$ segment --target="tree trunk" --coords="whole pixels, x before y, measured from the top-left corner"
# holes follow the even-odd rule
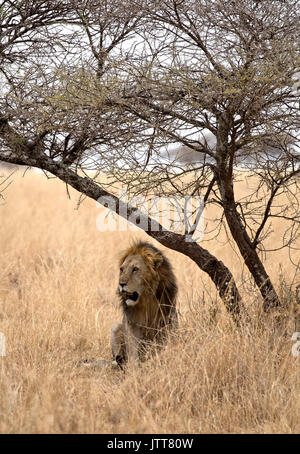
[[[238,213],[235,202],[232,178],[233,150],[231,154],[228,144],[228,135],[230,127],[230,117],[225,114],[219,121],[217,139],[217,166],[215,170],[215,174],[223,205],[224,212],[226,220],[233,238],[236,243],[248,269],[252,275],[256,284],[260,291],[264,301],[262,309],[266,312],[272,307],[280,306],[280,301],[271,281],[257,253],[255,245],[251,243],[251,241]]]
[[[269,277],[254,247],[252,246],[251,241],[246,231],[242,225],[239,218],[239,214],[236,209],[235,202],[226,198],[224,202],[224,211],[226,219],[232,235],[238,247],[248,269],[252,275],[256,284],[258,287],[264,300],[263,309],[265,311],[272,307],[276,307],[280,305],[280,301]]]

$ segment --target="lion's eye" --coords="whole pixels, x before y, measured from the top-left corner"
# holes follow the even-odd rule
[[[121,266],[120,271],[121,272],[123,272],[123,268]]]
[[[135,267],[134,266],[132,272],[135,272],[139,270],[139,268]]]

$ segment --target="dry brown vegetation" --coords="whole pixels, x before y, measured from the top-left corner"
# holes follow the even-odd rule
[[[267,269],[278,288],[285,306],[281,312],[269,317],[260,313],[261,301],[238,255],[221,235],[206,246],[231,269],[239,285],[251,317],[250,326],[236,329],[217,297],[217,292],[206,278],[188,258],[163,248],[174,266],[179,288],[180,329],[164,351],[141,365],[124,373],[108,369],[87,369],[77,364],[83,358],[110,358],[109,336],[111,324],[121,316],[115,293],[118,278],[118,256],[133,238],[146,237],[144,233],[114,232],[101,233],[96,228],[96,218],[99,212],[95,202],[86,199],[76,211],[78,196],[73,190],[69,201],[63,183],[31,173],[22,178],[22,174],[15,175],[14,182],[5,192],[5,200],[0,200],[0,248],[1,252],[0,311],[0,331],[6,335],[6,357],[0,358],[0,433],[279,433],[299,433],[300,387],[299,361],[291,353],[293,326],[288,307],[294,296],[290,286],[299,279],[289,261],[287,252],[281,251],[270,256],[265,262]],[[274,224],[275,241],[283,230],[282,222]]]

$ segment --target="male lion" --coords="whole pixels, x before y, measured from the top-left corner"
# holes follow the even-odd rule
[[[146,242],[138,242],[129,248],[122,256],[120,260],[120,270],[118,294],[121,304],[123,315],[122,323],[114,323],[111,332],[111,343],[113,359],[120,367],[127,361],[142,359],[146,350],[149,345],[160,345],[164,342],[168,329],[177,326],[176,300],[177,290],[176,280],[170,264],[166,257],[157,248]]]

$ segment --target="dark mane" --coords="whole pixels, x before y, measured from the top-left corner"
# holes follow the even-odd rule
[[[163,317],[162,318],[162,322],[172,323],[173,316],[176,312],[175,308],[176,304],[176,298],[178,290],[174,273],[171,265],[169,261],[162,251],[158,249],[150,243],[144,241],[140,241],[133,244],[121,257],[120,263],[122,263],[127,256],[131,254],[141,254],[147,264],[148,261],[146,252],[150,250],[162,258],[162,262],[157,271],[159,279],[158,287],[156,291],[156,298],[159,303]],[[122,308],[126,308],[125,302],[121,300]]]

